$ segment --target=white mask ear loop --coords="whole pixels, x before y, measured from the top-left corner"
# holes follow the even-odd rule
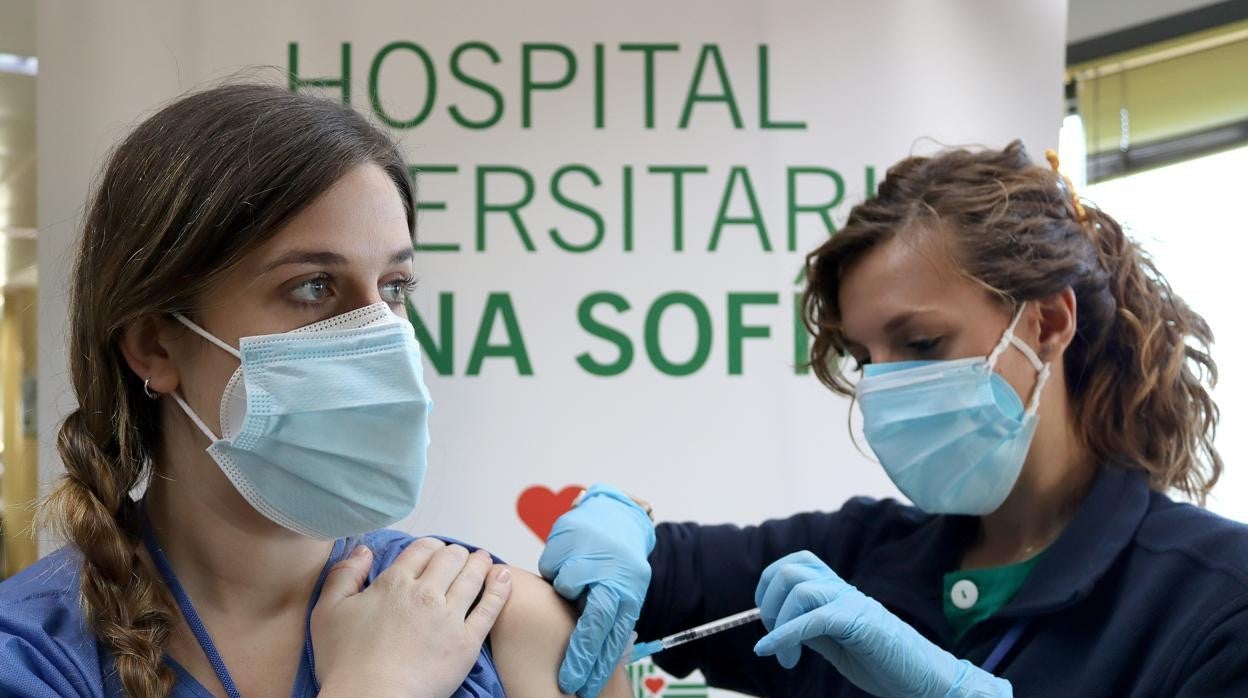
[[[1050,364],[1043,362],[1033,349],[1015,335],[1016,328],[1020,321],[1026,306],[1025,301],[1019,309],[997,345],[989,356],[987,361],[989,370],[995,370],[996,363],[1007,348],[1012,345],[1022,353],[1029,361],[1038,374],[1036,386],[1033,390],[1024,414],[1027,418],[1037,413],[1041,391],[1050,377],[1051,369]]]
[[[241,361],[242,357],[240,351],[221,340],[205,330],[178,312],[172,315],[187,327],[206,340],[214,344],[237,358]]]
[[[240,352],[236,349],[205,330],[178,312],[172,315],[184,325],[203,338],[234,356],[241,361],[242,357]],[[213,443],[220,440],[175,390],[170,393],[175,401],[201,432]]]
[[[1038,410],[1038,406],[1042,390],[1050,376],[1050,364],[1044,363],[1039,373],[1036,386],[1034,389],[1024,415],[1029,417],[1035,415]]]
[[[175,390],[170,394],[184,412],[205,436],[213,443],[219,440],[212,432],[206,423],[201,420],[198,416]]]

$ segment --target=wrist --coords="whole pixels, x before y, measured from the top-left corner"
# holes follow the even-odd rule
[[[597,484],[584,491],[574,503],[574,507],[605,505],[612,508],[608,502],[614,501],[624,505],[624,511],[628,512],[629,518],[635,525],[635,530],[641,536],[645,557],[652,553],[657,541],[655,523],[648,505],[626,494],[613,486],[602,484]],[[613,507],[617,512],[619,507]]]
[[[653,525],[655,521],[653,507],[646,501],[628,494],[611,485],[603,484],[596,484],[582,491],[573,502],[574,507],[593,497],[602,496],[617,500],[638,510],[646,516]]]

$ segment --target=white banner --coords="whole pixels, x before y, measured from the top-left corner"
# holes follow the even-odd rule
[[[748,523],[805,510],[837,508],[848,496],[895,494],[881,470],[857,452],[848,434],[849,405],[798,368],[806,342],[794,319],[802,259],[901,157],[947,144],[1001,145],[1021,137],[1035,156],[1057,143],[1064,55],[1065,2],[678,2],[580,3],[204,1],[78,3],[59,0],[39,3],[40,422],[44,480],[56,470],[53,435],[71,400],[64,365],[64,285],[83,200],[105,153],[139,119],[175,96],[255,66],[275,66],[257,75],[338,96],[392,129],[421,175],[417,299],[434,408],[430,469],[423,502],[406,528],[460,537],[533,569],[542,533],[580,485],[606,479],[652,501],[660,518]],[[663,695],[668,677],[650,675],[638,695]]]

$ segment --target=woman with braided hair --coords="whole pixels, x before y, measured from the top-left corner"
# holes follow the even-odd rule
[[[48,500],[47,518],[70,544],[0,585],[0,696],[419,696],[557,696],[556,669],[573,622],[572,610],[541,580],[461,544],[384,530],[414,509],[424,475],[429,397],[405,303],[413,284],[414,186],[394,142],[347,106],[265,85],[228,85],[182,97],[144,120],[112,153],[87,209],[69,297],[69,367],[77,403],[59,429],[58,451],[66,471]],[[622,671],[612,692],[628,691]]]

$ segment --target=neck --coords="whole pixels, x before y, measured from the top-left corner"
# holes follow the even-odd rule
[[[981,517],[978,535],[964,556],[962,567],[990,567],[1024,561],[1040,553],[1057,539],[1076,513],[1096,475],[1097,462],[1067,421],[1057,422],[1062,428],[1036,434],[1019,479],[1006,501],[996,511]]]
[[[180,487],[165,478],[154,477],[144,500],[152,530],[184,589],[201,612],[205,609],[235,617],[262,619],[305,609],[320,573],[334,542],[320,541],[291,532],[257,514],[226,481],[229,492],[212,494],[213,487],[202,488]],[[195,465],[215,469],[216,465],[205,457],[206,462]]]

